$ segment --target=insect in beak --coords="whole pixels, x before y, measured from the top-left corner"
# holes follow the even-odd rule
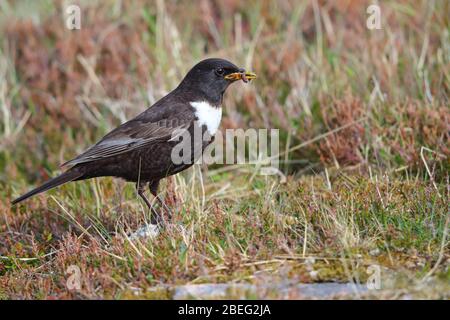
[[[246,83],[256,78],[257,77],[255,73],[242,71],[243,72],[237,72],[226,75],[224,78],[227,80],[235,81],[240,80],[244,81]]]

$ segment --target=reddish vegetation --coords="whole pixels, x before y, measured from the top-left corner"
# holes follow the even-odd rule
[[[39,26],[27,21],[19,21],[9,25],[6,31],[6,36],[9,41],[17,73],[23,85],[20,94],[25,103],[32,102],[38,109],[40,114],[64,120],[66,124],[75,128],[79,127],[80,111],[76,97],[81,95],[92,94],[99,90],[104,90],[104,94],[111,98],[120,98],[130,92],[134,92],[139,84],[143,86],[148,78],[148,64],[145,47],[140,36],[142,32],[137,22],[132,28],[126,25],[113,25],[109,22],[97,21],[94,25],[72,32],[60,27],[60,21],[56,19],[50,19],[45,23]],[[90,78],[87,68],[91,68],[100,81],[101,87],[96,86],[95,79]],[[79,59],[87,60],[88,66],[83,66]],[[33,117],[32,122],[39,124],[39,117]],[[91,81],[93,88],[85,85]]]
[[[319,143],[319,152],[321,160],[325,163],[330,164],[337,164],[341,166],[353,165],[358,164],[364,161],[361,148],[367,143],[366,138],[366,132],[363,123],[357,121],[361,120],[364,115],[364,107],[360,100],[348,94],[341,100],[334,100],[331,104],[323,102],[322,115],[325,124],[328,130],[336,129],[351,123],[355,124],[332,135]]]

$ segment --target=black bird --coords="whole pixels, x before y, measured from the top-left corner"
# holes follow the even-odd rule
[[[190,159],[187,163],[173,163],[172,158],[172,150],[180,142],[175,138],[184,132],[192,133],[196,129],[213,136],[218,128],[221,119],[223,94],[231,83],[238,80],[249,81],[257,76],[223,59],[212,58],[201,61],[190,70],[177,88],[161,99],[141,114],[121,125],[107,134],[97,143],[78,156],[62,165],[68,169],[60,175],[49,180],[40,186],[12,201],[13,205],[18,203],[32,196],[68,182],[106,176],[118,177],[136,183],[137,192],[154,214],[152,218],[152,223],[158,223],[162,220],[153,209],[144,192],[145,184],[149,185],[150,192],[163,204],[156,194],[161,179],[173,175],[190,167],[213,140],[201,141],[193,141],[199,139],[191,139],[187,141],[192,150],[200,150],[200,152],[192,152]],[[201,148],[195,148],[199,143]]]

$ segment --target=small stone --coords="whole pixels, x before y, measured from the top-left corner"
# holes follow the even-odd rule
[[[154,224],[148,224],[139,228],[129,236],[131,240],[135,240],[141,238],[151,238],[151,239],[155,238],[159,235],[160,231],[158,226]]]
[[[314,280],[317,279],[318,275],[318,271],[314,270],[311,270],[309,273],[310,277]]]

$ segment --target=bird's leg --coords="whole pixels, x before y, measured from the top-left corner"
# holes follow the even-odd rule
[[[163,222],[161,215],[154,209],[150,202],[147,198],[144,193],[145,183],[139,183],[136,185],[138,194],[144,201],[152,213],[151,218],[151,223],[155,225],[157,225]]]
[[[167,211],[168,215],[168,220],[171,221],[172,219],[172,212],[170,209],[164,202],[158,194],[158,189],[160,180],[156,180],[149,183],[149,187],[150,191],[160,204],[161,208],[163,208]]]

